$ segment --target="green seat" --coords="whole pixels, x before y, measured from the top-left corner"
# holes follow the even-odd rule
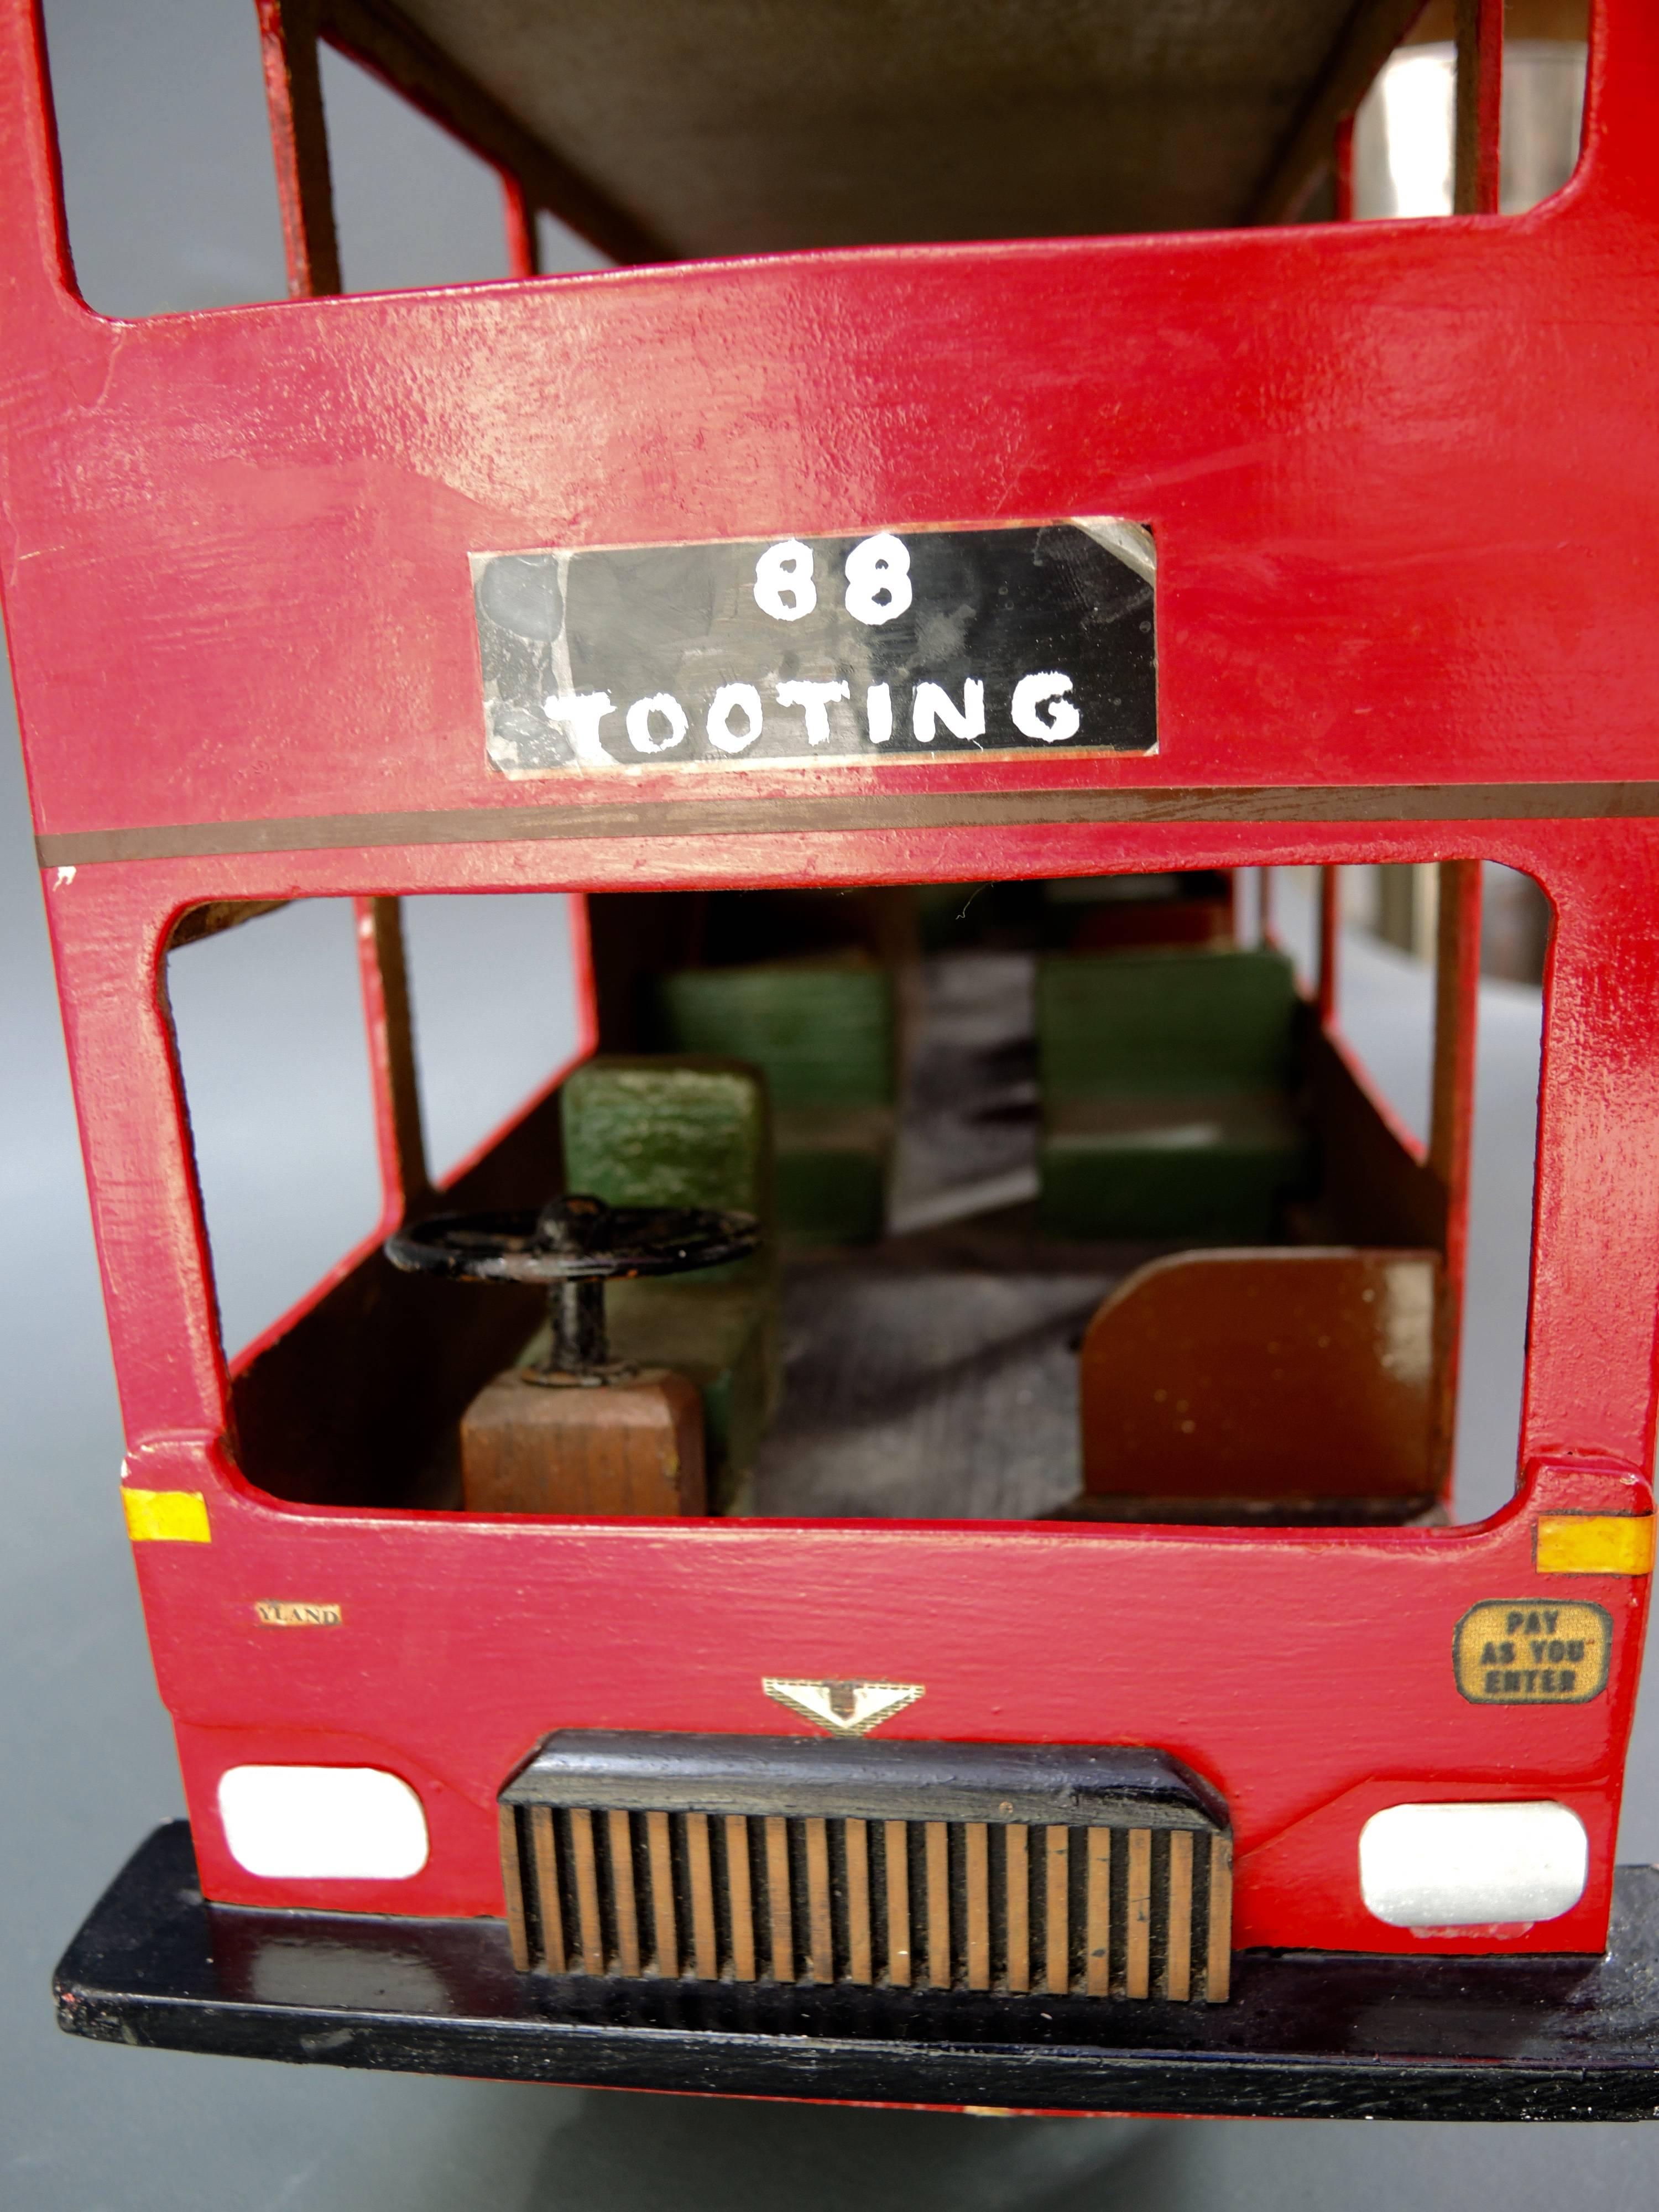
[[[782,1234],[799,1242],[838,1243],[874,1240],[883,1235],[896,1126],[895,994],[890,972],[859,954],[686,970],[665,977],[660,990],[665,1041],[678,1051],[732,1055],[760,1066],[768,1079],[774,1110],[776,1221]]]
[[[1310,1145],[1291,1097],[1299,1003],[1290,960],[1274,951],[1169,951],[1048,957],[1038,963],[1037,1009],[1042,1115],[1040,1218],[1048,1234],[1084,1237],[1222,1237],[1261,1241],[1273,1235],[1281,1203],[1306,1184]]]
[[[568,1077],[561,1095],[566,1185],[619,1206],[692,1206],[742,1209],[771,1222],[771,1139],[765,1085],[754,1068],[722,1059],[662,1056],[590,1060]],[[770,1236],[749,1260],[680,1276],[612,1282],[606,1291],[607,1316],[613,1356],[641,1364],[666,1365],[689,1376],[702,1395],[710,1509],[723,1513],[738,1506],[767,1422],[776,1407],[781,1379],[776,1255]]]

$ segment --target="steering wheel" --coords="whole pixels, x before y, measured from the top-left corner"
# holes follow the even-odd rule
[[[750,1213],[685,1207],[611,1207],[591,1194],[567,1194],[553,1199],[538,1212],[528,1209],[434,1216],[401,1230],[384,1243],[385,1255],[398,1268],[465,1280],[546,1284],[552,1345],[547,1364],[522,1370],[528,1380],[552,1386],[592,1386],[623,1378],[634,1370],[610,1359],[603,1293],[605,1280],[690,1272],[745,1257],[756,1249],[762,1231],[758,1219]]]

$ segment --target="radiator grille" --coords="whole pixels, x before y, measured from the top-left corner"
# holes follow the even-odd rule
[[[831,1984],[1219,2002],[1227,1998],[1231,1935],[1231,1844],[1226,1834],[1201,1828],[737,1814],[504,1802],[501,1808],[503,1873],[515,1960],[521,1971],[752,1982]]]

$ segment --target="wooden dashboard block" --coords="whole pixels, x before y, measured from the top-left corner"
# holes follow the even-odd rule
[[[684,1376],[659,1367],[599,1387],[551,1388],[527,1382],[516,1368],[495,1377],[474,1400],[461,1420],[463,1504],[468,1511],[665,1517],[702,1515],[706,1510],[702,1405],[698,1391]]]

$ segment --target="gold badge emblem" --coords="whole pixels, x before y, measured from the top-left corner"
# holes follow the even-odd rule
[[[1510,1705],[1583,1703],[1601,1694],[1607,1678],[1612,1633],[1611,1618],[1601,1607],[1584,1602],[1549,1603],[1533,1599],[1488,1601],[1473,1608],[1458,1624],[1455,1639],[1455,1675],[1460,1692],[1471,1702]]]
[[[839,1736],[862,1736],[923,1696],[926,1686],[849,1680],[804,1680],[763,1677],[762,1686],[766,1695],[809,1721]]]

